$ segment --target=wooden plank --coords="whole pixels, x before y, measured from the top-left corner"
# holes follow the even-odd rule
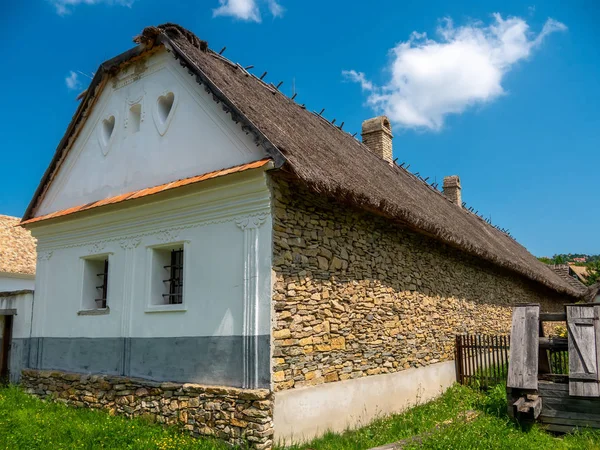
[[[543,397],[543,413],[550,410],[557,411],[563,411],[575,413],[600,414],[600,402],[595,398],[587,398],[589,399],[571,397],[567,398]]]
[[[575,419],[580,420],[597,421],[600,425],[600,414],[583,413],[579,412],[566,411],[545,409],[542,406],[542,411],[541,416],[559,419]]]
[[[548,321],[559,322],[563,322],[567,320],[567,316],[565,311],[561,313],[540,313],[539,317],[540,321]]]
[[[574,427],[566,425],[548,424],[544,424],[543,427],[546,431],[549,431],[559,433],[570,433],[574,431]]]
[[[509,367],[507,386],[515,388],[530,389],[537,389],[538,362],[539,350],[539,305],[514,306],[512,319]]]
[[[574,427],[581,428],[600,428],[600,420],[588,420],[565,418],[556,418],[544,416],[539,416],[539,420],[541,423],[554,424]]]
[[[538,383],[538,391],[539,395],[546,399],[547,398],[569,398],[568,384],[551,383],[553,386],[546,387],[542,387],[543,380]]]
[[[598,315],[593,305],[568,305],[567,310],[568,344],[569,358],[569,392],[571,396],[600,397],[600,387],[598,380],[597,321],[593,318]]]
[[[554,417],[550,417],[540,416],[538,419],[540,423],[544,424],[559,425],[566,426],[574,428],[600,428],[600,422],[592,420],[563,419],[563,418],[558,419]]]

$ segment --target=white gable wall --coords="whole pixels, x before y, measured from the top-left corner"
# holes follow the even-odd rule
[[[163,50],[120,73],[107,84],[36,213],[42,215],[121,194],[265,158],[264,150],[255,145],[251,136],[246,134],[195,80],[170,54]],[[167,121],[161,121],[158,98],[174,93],[174,101]],[[103,134],[103,121],[114,117],[114,129],[107,146]],[[139,131],[130,110],[134,105],[141,105]]]

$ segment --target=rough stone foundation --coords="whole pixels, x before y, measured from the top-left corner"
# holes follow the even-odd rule
[[[273,380],[276,391],[400,371],[453,359],[454,335],[465,332],[496,334],[510,332],[512,305],[525,302],[541,303],[542,311],[560,311],[572,298],[561,296],[539,284],[372,214],[356,210],[312,193],[279,177],[273,176],[273,261],[274,279]]]
[[[108,410],[112,414],[122,414],[130,417],[144,415],[153,417],[159,423],[180,426],[196,436],[212,436],[233,444],[243,445],[247,442],[253,449],[270,449],[272,445],[273,429],[273,402],[272,393],[268,390],[248,390],[235,388],[176,383],[155,383],[150,381],[116,376],[79,374],[56,371],[46,371],[26,369],[22,373],[21,383],[27,392],[42,398],[55,400],[74,406]]]

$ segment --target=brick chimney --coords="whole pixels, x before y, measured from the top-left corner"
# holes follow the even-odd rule
[[[391,164],[393,163],[392,148],[392,140],[393,136],[389,119],[385,116],[379,116],[364,121],[362,124],[362,142],[373,152]]]
[[[445,177],[443,181],[443,193],[447,198],[458,206],[462,208],[461,185],[459,176],[455,175]]]

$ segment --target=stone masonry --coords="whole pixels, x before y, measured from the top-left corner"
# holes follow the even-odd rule
[[[554,311],[570,300],[540,285],[374,215],[356,210],[316,195],[277,176],[272,176],[274,233],[273,268],[274,272],[273,363],[273,384],[276,391],[399,371],[453,359],[454,336],[459,333],[507,333],[510,329],[512,304],[526,302],[542,303],[542,310]]]
[[[122,414],[130,417],[144,415],[164,424],[175,425],[187,430],[194,435],[211,436],[239,445],[249,444],[250,448],[259,449],[270,449],[272,445],[273,429],[273,404],[272,393],[268,390],[248,390],[235,388],[164,382],[160,383],[117,376],[76,374],[57,371],[44,371],[27,369],[22,372],[21,384],[26,391],[37,396],[62,402],[74,406],[108,410],[112,414]]]

